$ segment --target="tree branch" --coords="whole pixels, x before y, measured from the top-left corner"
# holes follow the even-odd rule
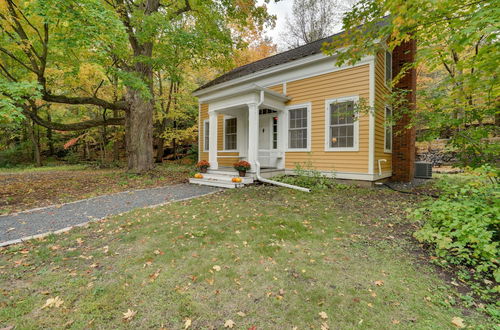
[[[77,123],[65,124],[57,123],[45,120],[32,111],[28,110],[28,106],[23,106],[23,114],[30,118],[39,125],[48,128],[61,131],[74,131],[83,130],[95,127],[109,125],[124,125],[125,122],[124,118],[111,118],[104,120],[89,120]]]
[[[44,92],[42,99],[48,102],[67,104],[76,105],[94,105],[113,110],[118,110],[129,111],[129,107],[126,101],[120,101],[113,103],[107,101],[96,97],[68,97],[64,95],[54,95],[47,92]]]

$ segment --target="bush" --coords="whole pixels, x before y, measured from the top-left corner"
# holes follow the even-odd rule
[[[437,200],[427,202],[423,207],[416,210],[414,214],[415,218],[424,222],[423,227],[414,234],[419,241],[431,244],[437,255],[451,264],[458,265],[464,265],[473,269],[478,277],[494,277],[500,283],[500,274],[498,262],[499,258],[499,227],[500,201],[498,179],[498,171],[491,168],[484,167],[479,170],[475,171],[472,176],[458,180],[451,177],[445,177],[436,183],[442,193]]]
[[[325,176],[319,171],[314,169],[310,164],[301,165],[298,162],[295,166],[294,175],[282,175],[272,178],[277,181],[298,186],[311,189],[312,190],[318,190],[336,187],[343,188],[347,188],[348,186],[335,183],[333,179]]]

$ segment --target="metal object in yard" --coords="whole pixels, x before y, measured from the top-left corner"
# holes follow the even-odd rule
[[[428,162],[416,162],[415,165],[415,178],[419,178],[428,179],[432,178],[432,163]]]

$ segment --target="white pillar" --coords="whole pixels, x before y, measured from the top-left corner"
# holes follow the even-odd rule
[[[218,126],[217,119],[217,113],[215,112],[209,112],[209,158],[210,168],[213,169],[218,169],[217,152],[217,134],[218,136],[217,130]]]
[[[248,106],[248,149],[247,156],[248,162],[252,165],[251,171],[256,171],[256,162],[258,159],[258,147],[259,115],[259,111],[258,107],[256,103],[249,103]]]
[[[283,110],[282,111],[278,111],[278,128],[277,126],[278,132],[278,150],[280,153],[281,157],[278,161],[277,167],[280,169],[284,169],[285,167],[285,151],[288,141],[288,135],[286,130],[287,126],[287,111]]]

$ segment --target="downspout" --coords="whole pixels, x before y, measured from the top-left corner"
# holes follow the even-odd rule
[[[387,159],[379,159],[378,162],[379,176],[382,176],[382,171],[381,162],[387,162]]]
[[[310,189],[293,185],[280,182],[263,178],[260,174],[260,164],[258,160],[255,160],[256,168],[256,176],[257,180],[261,182],[292,189],[299,190],[305,192],[310,192]],[[263,104],[264,100],[264,92],[262,89],[260,92],[260,100],[256,107],[258,107]]]

